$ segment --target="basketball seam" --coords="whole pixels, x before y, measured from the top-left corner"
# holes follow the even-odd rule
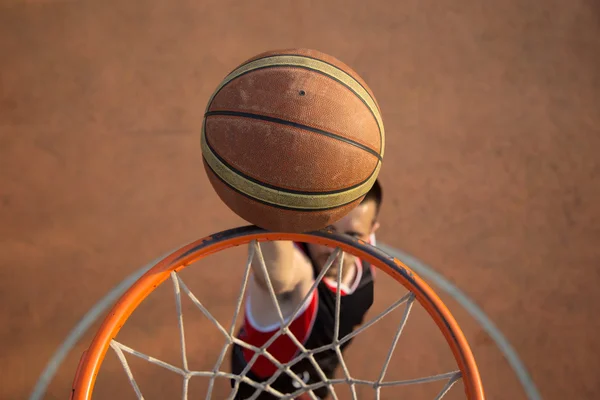
[[[350,86],[333,76],[323,71],[303,65],[291,64],[279,64],[275,65],[267,65],[251,69],[236,76],[223,84],[224,80],[218,85],[220,86],[211,97],[206,109],[208,111],[217,95],[231,82],[251,72],[271,68],[282,68],[287,67],[298,68],[308,70],[322,75],[337,82],[352,92],[367,108],[375,120],[378,127],[380,141],[379,148],[380,146],[379,153],[381,154],[384,147],[384,136],[382,130],[383,126],[380,123],[374,111],[362,97]],[[306,58],[316,61],[321,62],[334,68],[347,76],[359,85],[366,93],[373,102],[374,105],[381,118],[381,112],[377,103],[366,88],[351,75],[336,66],[319,59],[298,55],[272,55],[267,57],[262,58],[248,62],[239,66],[224,78],[225,79],[230,75],[239,69],[253,62],[270,58],[278,57],[291,56]]]
[[[373,175],[377,171],[377,167],[380,161],[376,162],[375,167],[371,173],[363,180],[350,186],[340,189],[329,191],[320,191],[318,192],[304,191],[289,189],[266,183],[258,179],[252,177],[242,172],[227,161],[218,153],[210,143],[207,135],[206,138],[206,143],[213,154],[222,163],[232,172],[250,181],[262,186],[272,189],[287,193],[307,195],[327,195],[340,193],[348,191],[365,184]]]
[[[318,208],[305,209],[279,205],[280,204],[274,204],[254,197],[242,192],[221,178],[209,165],[207,160],[203,157],[204,161],[211,171],[214,176],[227,187],[229,188],[238,194],[244,197],[262,204],[276,208],[291,211],[307,212],[307,213],[323,211],[331,210],[339,208],[354,202],[362,197],[363,197],[367,194],[362,194],[362,195],[348,202],[330,207]]]
[[[306,125],[283,119],[259,114],[235,111],[223,110],[217,111],[210,111],[205,114],[205,118],[212,116],[230,116],[247,118],[265,121],[297,128],[310,131],[354,146],[371,154],[381,161],[382,159],[378,152],[356,141],[336,134],[328,131]]]

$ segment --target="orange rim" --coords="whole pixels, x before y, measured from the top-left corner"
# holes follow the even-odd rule
[[[399,260],[388,255],[363,241],[327,230],[318,231],[305,234],[272,232],[253,226],[246,226],[221,232],[204,238],[187,245],[164,258],[141,277],[124,293],[107,315],[87,350],[83,354],[74,379],[71,400],[90,400],[100,366],[104,359],[111,340],[115,338],[127,319],[143,300],[161,284],[170,277],[171,272],[178,271],[211,254],[233,247],[247,244],[254,240],[261,241],[291,241],[311,243],[341,248],[343,251],[363,259],[392,277],[415,295],[415,298],[435,322],[442,333],[451,349],[461,373],[467,399],[472,400],[481,400],[485,398],[480,376],[476,363],[469,345],[461,329],[448,309],[434,291],[409,268]]]

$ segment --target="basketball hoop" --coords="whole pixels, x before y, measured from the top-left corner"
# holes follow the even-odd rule
[[[253,225],[224,231],[207,237],[186,246],[166,257],[152,268],[128,289],[110,311],[97,332],[88,349],[83,353],[74,379],[71,400],[91,400],[96,379],[109,347],[113,349],[121,363],[138,398],[143,397],[125,358],[125,352],[182,375],[184,384],[183,398],[187,400],[188,382],[194,376],[210,377],[207,398],[210,398],[215,378],[227,378],[235,382],[229,398],[233,398],[241,382],[256,388],[255,399],[262,391],[283,399],[305,398],[318,399],[311,391],[327,385],[333,398],[337,399],[333,385],[343,383],[350,385],[352,396],[356,400],[355,385],[369,385],[375,389],[378,399],[380,388],[437,381],[447,381],[435,399],[441,399],[457,381],[462,380],[466,397],[470,400],[484,400],[484,394],[479,372],[469,345],[456,321],[441,300],[430,287],[401,262],[369,244],[351,237],[326,230],[303,234],[269,232]],[[286,328],[300,311],[300,306],[285,323],[279,310],[281,329],[261,348],[256,348],[235,337],[235,322],[240,312],[250,271],[250,263],[256,251],[260,255],[260,242],[281,240],[325,245],[336,249],[313,284],[313,290],[334,261],[342,251],[364,260],[388,275],[407,289],[409,293],[350,334],[321,349],[307,350]],[[141,302],[161,284],[171,277],[176,297],[176,304],[183,365],[178,367],[139,352],[114,340],[122,327]],[[416,379],[397,381],[384,381],[386,369],[410,313],[414,301],[418,302],[426,311],[443,335],[454,356],[458,369],[447,373]],[[237,246],[251,244],[247,263],[231,326],[226,328],[218,322],[194,295],[180,278],[178,272],[206,256]],[[402,318],[378,379],[373,382],[352,378],[341,356],[340,346],[359,334],[401,305],[405,306]],[[212,371],[193,371],[188,369],[181,306],[181,293],[186,294],[208,319],[212,321],[226,338],[226,342]],[[328,379],[322,374],[322,382],[308,385],[290,369],[293,363],[281,364],[266,350],[275,339],[284,334],[290,336],[301,350],[297,358],[308,359],[319,370],[313,356],[318,351],[335,350],[339,356],[344,377],[340,379]],[[254,351],[256,356],[248,362],[248,370],[259,355],[265,356],[278,367],[276,374],[264,382],[255,382],[245,376],[246,371],[236,375],[221,370],[226,352],[234,343]],[[298,390],[293,393],[280,393],[268,385],[280,375],[286,373],[297,383]],[[339,326],[340,284],[336,296],[336,333]],[[275,305],[279,309],[272,286],[270,292]],[[338,268],[338,284],[342,269]]]

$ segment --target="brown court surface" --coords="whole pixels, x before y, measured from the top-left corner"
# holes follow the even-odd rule
[[[371,86],[382,108],[387,131],[386,156],[381,174],[386,193],[379,240],[405,250],[432,265],[465,291],[488,313],[520,354],[545,399],[599,399],[600,341],[597,307],[600,301],[600,8],[592,0],[483,2],[464,0],[354,1],[112,0],[34,1],[0,0],[0,399],[26,399],[50,356],[86,311],[131,272],[164,252],[208,234],[244,223],[217,200],[202,169],[199,145],[199,127],[206,101],[222,77],[243,59],[272,48],[311,47],[332,54],[356,69]],[[524,399],[516,380],[489,338],[456,303],[444,297],[470,339],[490,399]],[[231,309],[231,275],[244,264],[243,252],[231,251],[192,273],[193,287],[219,314]],[[173,310],[172,293],[165,294],[170,302],[147,302],[149,320],[137,323],[127,338],[151,352],[159,353],[176,320],[159,320]],[[397,348],[396,378],[413,377],[411,370],[423,364],[441,365],[442,345],[424,345]],[[353,372],[375,372],[367,357],[394,334],[384,325],[367,340],[354,346],[349,366]],[[64,363],[45,398],[66,399],[79,355],[90,339],[89,333]],[[104,376],[102,398],[135,398],[117,365],[111,386],[111,374]],[[189,348],[200,363],[209,358],[217,334],[202,329]],[[162,392],[168,385],[146,371],[139,380],[147,399],[168,398]],[[397,287],[383,279],[377,290],[377,303],[398,297]],[[426,318],[416,317],[426,325],[421,331],[407,327],[408,340],[427,336]]]

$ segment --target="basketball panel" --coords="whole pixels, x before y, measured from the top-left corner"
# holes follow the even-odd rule
[[[371,96],[379,111],[381,110],[373,93],[365,81],[361,78],[359,74],[346,64],[334,57],[316,50],[301,48],[294,48],[292,49],[282,49],[264,52],[246,60],[240,66],[265,57],[281,55],[298,55],[321,60],[338,68],[354,78]]]
[[[242,117],[226,116],[211,116],[206,119],[205,133],[207,141],[214,153],[233,169],[252,180],[280,189],[306,193],[340,191],[360,184],[367,180],[376,169],[378,160],[374,155],[348,143],[317,133],[304,130],[296,127]]]
[[[229,111],[262,115],[280,119],[318,129],[347,138],[378,152],[381,146],[381,136],[377,121],[367,105],[350,89],[330,77],[314,71],[296,67],[287,67],[276,66],[251,71],[240,76],[227,83],[214,97],[208,109],[209,112],[222,111]]]

